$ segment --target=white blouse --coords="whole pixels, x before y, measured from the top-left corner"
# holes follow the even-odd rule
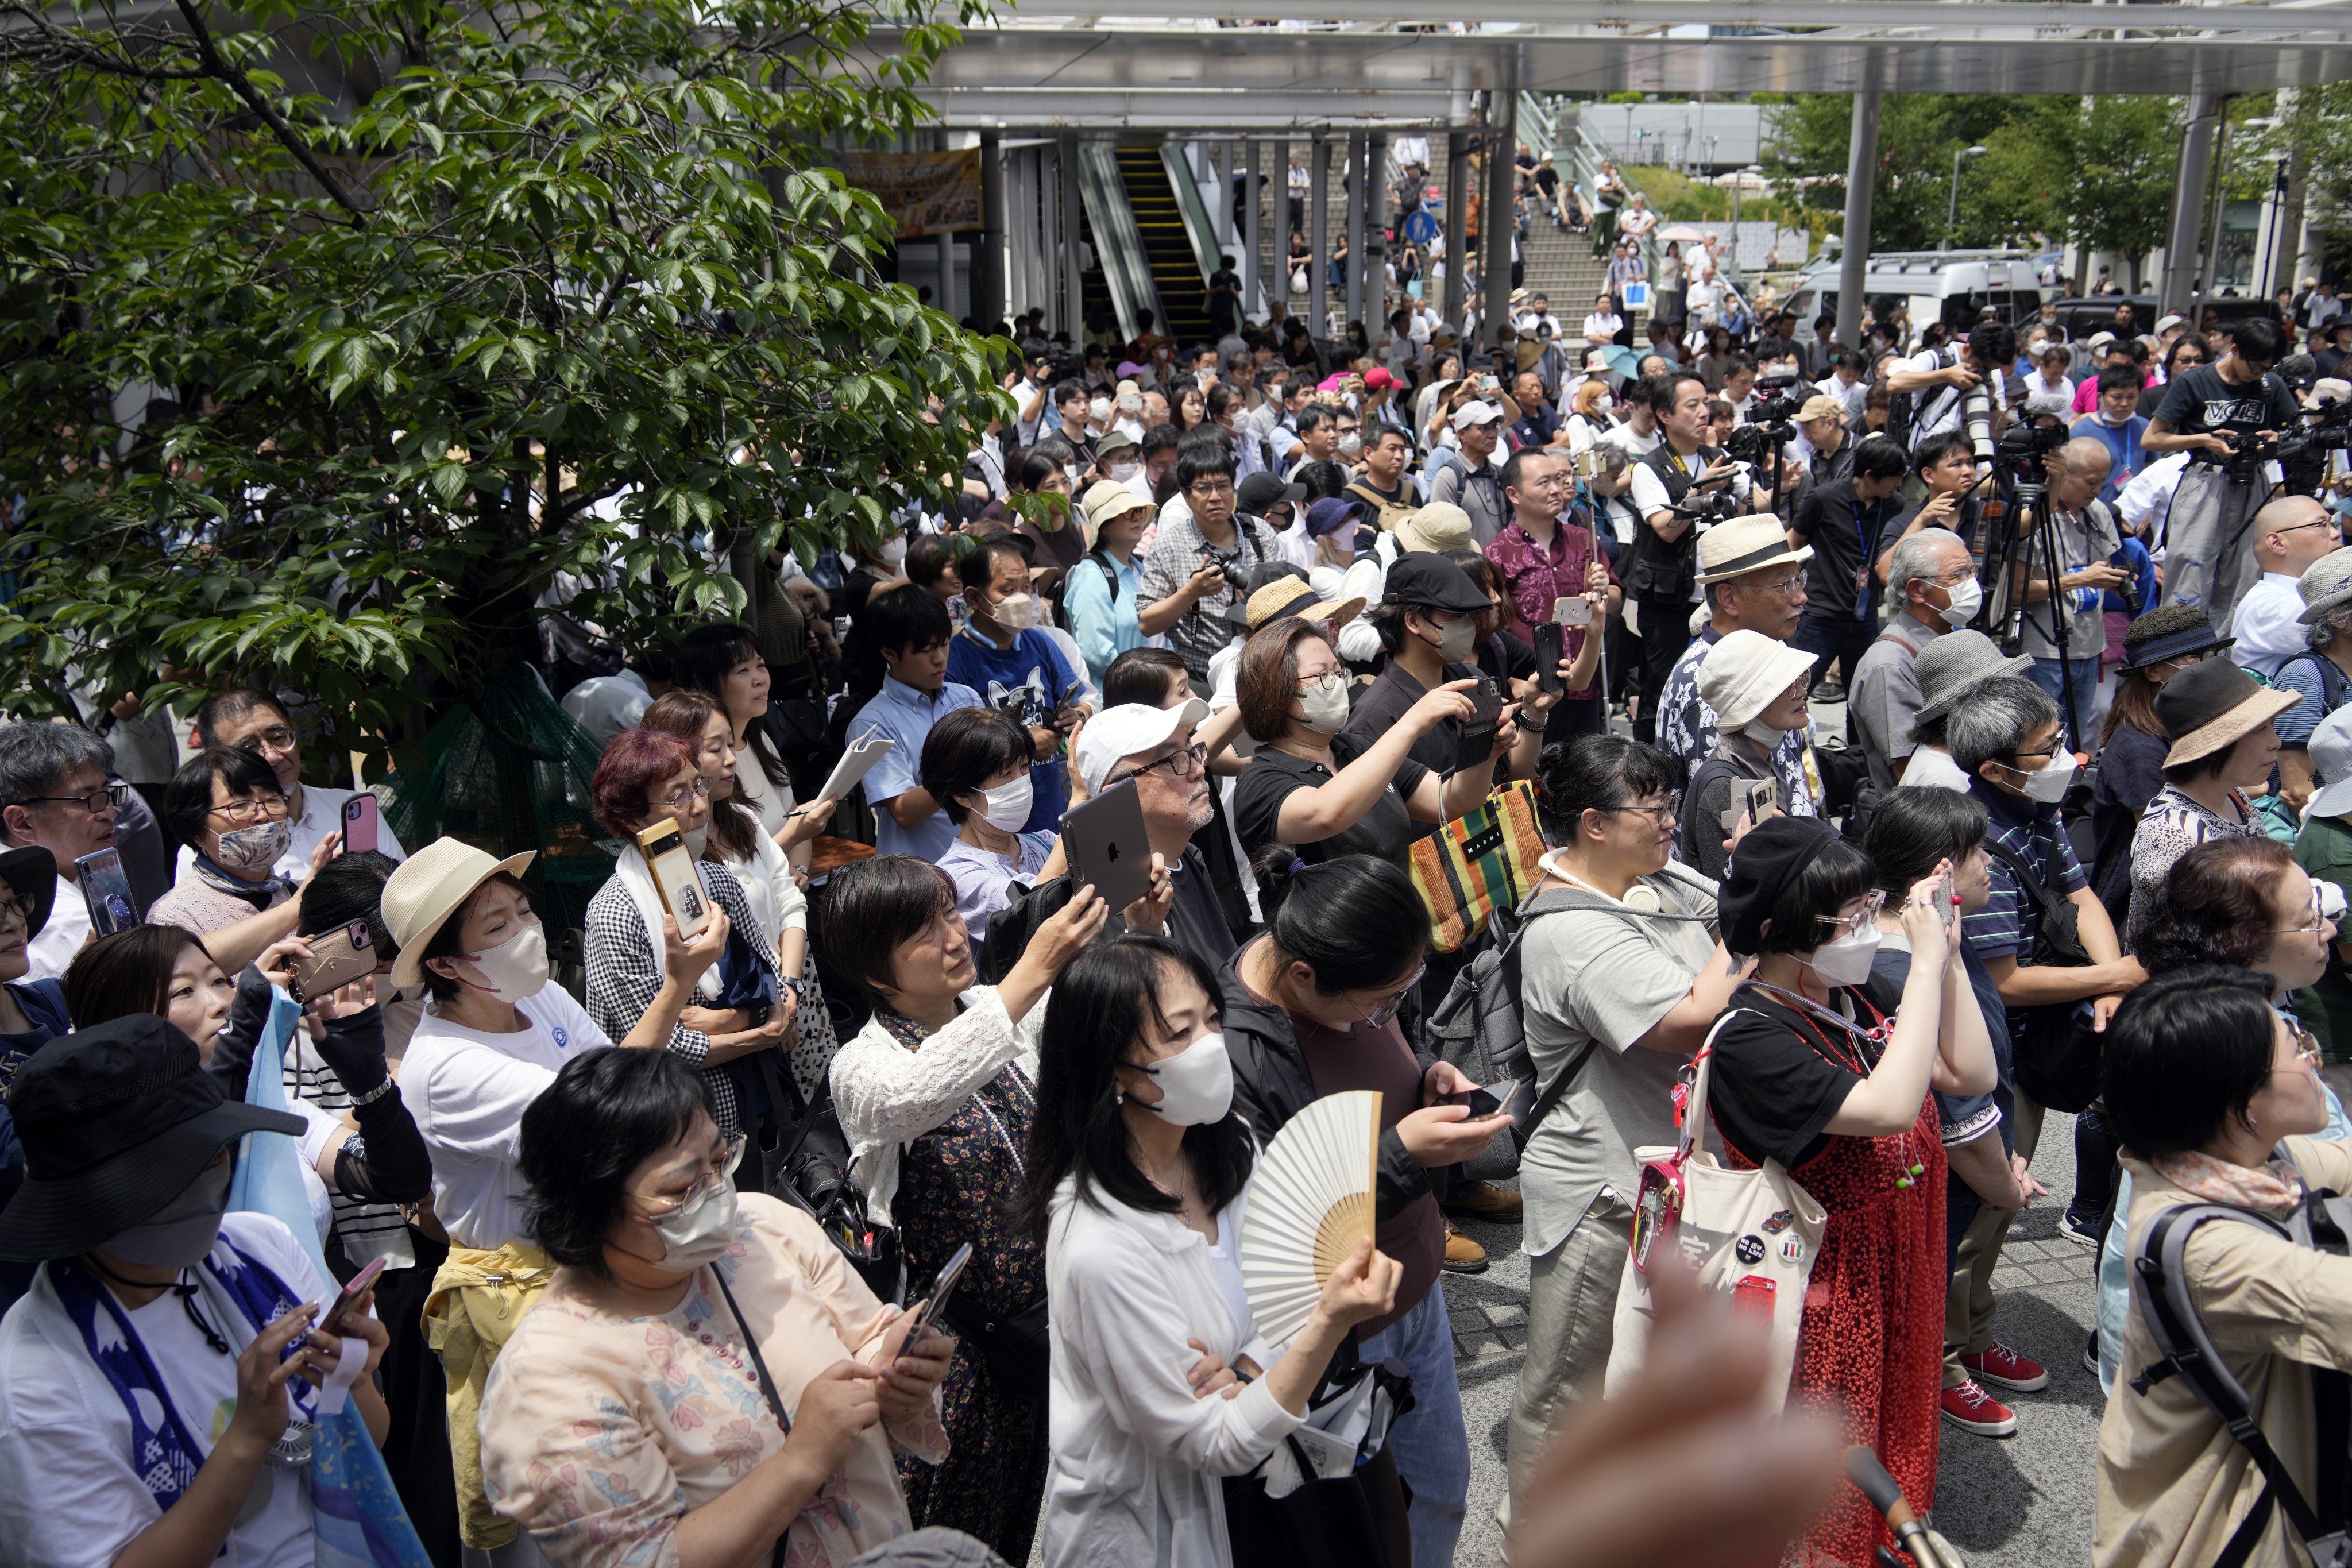
[[[806,896],[793,877],[788,858],[771,835],[772,830],[764,826],[756,837],[755,855],[751,862],[726,862],[740,885],[751,910],[772,951],[781,951],[781,933],[787,930],[806,931]],[[756,772],[756,763],[747,757],[739,765],[738,788],[746,770]]]
[[[735,795],[760,815],[764,833],[771,837],[783,827],[797,801],[789,784],[780,786],[772,784],[762,768],[757,753],[748,744],[738,748],[737,772],[734,785]]]

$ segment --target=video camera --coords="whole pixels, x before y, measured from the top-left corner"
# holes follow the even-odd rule
[[[1712,526],[1739,513],[1739,501],[1727,489],[1701,490],[1694,488],[1672,510],[1676,516],[1707,523]]]
[[[1744,422],[1727,437],[1724,449],[1732,458],[1753,465],[1763,464],[1796,437],[1794,419],[1802,404],[1791,392],[1799,378],[1790,374],[1759,378]]]
[[[2306,415],[2302,427],[2281,435],[2273,447],[2257,452],[2256,460],[2276,459],[2282,466],[2287,491],[2315,496],[2325,485],[2330,465],[2329,453],[2352,449],[2352,400],[2337,400],[2323,405],[2318,411]]]

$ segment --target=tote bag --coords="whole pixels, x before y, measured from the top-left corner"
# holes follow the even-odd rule
[[[1654,1311],[1649,1284],[1650,1268],[1673,1250],[1697,1270],[1701,1286],[1732,1297],[1737,1308],[1769,1318],[1770,1372],[1762,1405],[1769,1414],[1782,1409],[1790,1382],[1809,1279],[1825,1226],[1826,1212],[1777,1162],[1769,1160],[1753,1171],[1732,1171],[1704,1149],[1712,1052],[1725,1024],[1743,1008],[1721,1016],[1695,1059],[1687,1094],[1679,1111],[1680,1137],[1675,1147],[1638,1147],[1634,1155],[1642,1171],[1632,1245],[1622,1276],[1614,1319],[1614,1341],[1604,1380],[1604,1398],[1622,1397],[1644,1363]]]
[[[1496,791],[1477,808],[1412,844],[1409,853],[1409,873],[1431,916],[1430,945],[1437,952],[1453,953],[1483,932],[1496,908],[1514,908],[1540,877],[1538,862],[1545,848],[1538,824],[1533,783],[1521,779]]]

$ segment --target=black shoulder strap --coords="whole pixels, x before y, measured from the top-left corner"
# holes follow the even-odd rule
[[[792,1423],[754,1335],[718,1267],[711,1265],[711,1275],[743,1335],[746,1351],[763,1396],[789,1440],[792,1431]],[[771,1568],[783,1568],[788,1533],[779,1534],[772,1545],[770,1559]]]
[[[2329,712],[2342,705],[2352,689],[2352,678],[2347,678],[2333,660],[2318,650],[2306,649],[2283,661],[2281,672],[2289,665],[2309,662],[2317,672],[2321,682],[2323,704]]]

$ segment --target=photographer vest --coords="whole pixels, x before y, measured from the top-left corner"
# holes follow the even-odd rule
[[[1674,541],[1665,540],[1643,520],[1638,526],[1624,582],[1628,595],[1638,601],[1681,603],[1690,600],[1696,586],[1697,526],[1694,523]],[[1679,506],[1705,468],[1721,458],[1720,450],[1703,446],[1687,460],[1675,452],[1669,439],[1639,460],[1660,479],[1671,505]]]

